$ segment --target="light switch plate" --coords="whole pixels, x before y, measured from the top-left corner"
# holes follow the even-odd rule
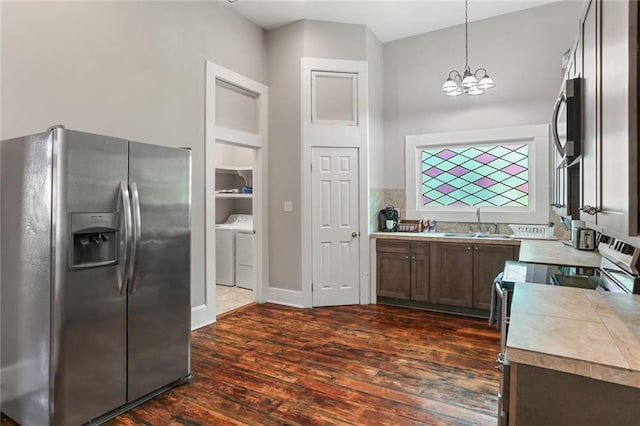
[[[293,212],[293,205],[292,201],[284,201],[283,206],[284,213],[285,212]]]

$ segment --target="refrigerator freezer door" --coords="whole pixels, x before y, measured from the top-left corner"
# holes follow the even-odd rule
[[[109,222],[122,215],[117,212],[121,181],[126,180],[128,171],[128,141],[120,139],[61,129],[54,130],[57,156],[54,167],[55,261],[53,309],[53,335],[52,364],[55,376],[53,391],[55,400],[54,423],[62,425],[84,423],[126,403],[126,295],[120,294],[118,286],[121,280],[120,263],[100,266],[100,262],[89,261],[85,264],[71,265],[71,251],[87,250],[86,256],[118,257],[121,247],[112,237],[120,238],[120,232],[108,234]],[[79,238],[71,227],[73,219],[78,217],[85,219],[86,238]],[[101,250],[102,245],[115,245],[117,249]]]
[[[128,400],[133,401],[190,373],[190,183],[191,176],[190,151],[130,142],[129,180],[133,200],[135,183],[139,203],[131,202],[136,216],[135,205],[139,205],[140,228],[133,273],[129,287],[128,308]]]
[[[53,144],[51,134],[47,132],[27,137],[3,141],[0,145],[0,204],[2,213],[0,217],[1,248],[0,267],[0,393],[1,399],[0,410],[22,425],[47,425],[50,421],[50,373],[49,364],[50,346],[51,254],[52,219],[51,215],[52,167]]]

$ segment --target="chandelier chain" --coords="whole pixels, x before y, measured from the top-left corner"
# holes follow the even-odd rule
[[[468,68],[468,0],[465,0],[465,68]]]

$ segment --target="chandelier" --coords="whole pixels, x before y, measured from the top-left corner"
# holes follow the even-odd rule
[[[473,74],[468,64],[468,0],[465,0],[465,67],[462,75],[456,70],[451,70],[441,89],[447,96],[458,96],[464,93],[468,95],[480,95],[484,94],[486,90],[495,87],[495,83],[489,76],[485,68],[478,68]]]

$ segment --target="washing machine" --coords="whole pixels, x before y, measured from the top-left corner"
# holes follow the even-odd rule
[[[235,238],[236,238],[235,250],[236,256],[236,286],[247,289],[253,290],[255,289],[254,266],[254,242],[255,236],[252,229],[249,233],[245,230],[237,230]]]
[[[254,288],[253,279],[253,242],[254,238],[253,223],[253,217],[249,214],[231,214],[225,222],[220,224],[216,224],[216,283],[221,285],[232,286],[237,285],[244,288]],[[240,265],[240,274],[238,278],[238,269],[237,265]],[[238,241],[240,242],[240,250],[238,250]],[[252,247],[246,247],[249,243]],[[238,239],[239,234],[243,236]],[[247,280],[250,275],[251,279]]]

